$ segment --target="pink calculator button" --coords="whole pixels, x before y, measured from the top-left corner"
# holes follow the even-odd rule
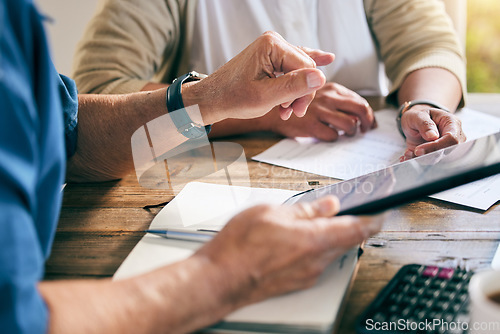
[[[438,277],[441,278],[445,279],[449,279],[453,276],[454,272],[454,269],[450,268],[443,268],[439,273]]]
[[[439,270],[439,268],[435,266],[427,266],[424,270],[422,274],[422,276],[433,277],[437,275]]]

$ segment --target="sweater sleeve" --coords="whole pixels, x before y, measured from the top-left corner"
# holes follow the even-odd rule
[[[180,41],[180,21],[182,2],[174,0],[107,0],[103,8],[89,23],[82,39],[78,45],[73,68],[73,76],[80,93],[127,93],[141,90],[167,62],[172,62]]]
[[[395,1],[379,0],[365,0],[365,11],[382,59],[385,65],[387,75],[391,82],[390,93],[388,97],[388,102],[395,102],[397,91],[408,74],[416,70],[429,67],[436,67],[446,69],[455,75],[461,83],[463,95],[459,108],[465,104],[466,80],[465,56],[451,20],[445,11],[444,5],[441,1],[418,0]]]

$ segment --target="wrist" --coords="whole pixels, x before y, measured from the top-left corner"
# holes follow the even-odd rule
[[[214,97],[210,96],[212,89],[211,87],[206,87],[211,84],[207,78],[200,81],[195,81],[184,83],[182,86],[182,98],[185,106],[198,105],[202,116],[204,125],[214,124],[228,118],[218,107]]]
[[[196,261],[203,270],[203,274],[206,286],[209,291],[211,300],[216,301],[216,305],[212,306],[222,311],[221,317],[245,305],[245,291],[248,291],[243,274],[247,271],[243,268],[235,267],[223,259],[216,259],[203,251],[199,251],[191,257],[191,260]]]

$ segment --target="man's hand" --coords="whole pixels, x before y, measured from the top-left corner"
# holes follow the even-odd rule
[[[335,55],[321,51],[296,47],[285,41],[279,34],[272,32],[266,32],[244,50],[215,72],[200,82],[187,84],[183,89],[183,98],[185,106],[199,104],[204,121],[209,124],[228,118],[248,119],[263,116],[277,105],[282,119],[288,119],[292,112],[299,117],[303,117],[309,105],[313,99],[316,91],[324,85],[326,80],[324,75],[320,70],[316,69],[316,65],[327,65],[333,61]]]
[[[287,137],[313,137],[323,141],[334,141],[343,133],[349,136],[355,135],[359,128],[363,133],[377,126],[376,123],[373,110],[365,99],[356,93],[341,85],[336,83],[326,83],[322,88],[318,90],[314,99],[309,106],[307,113],[303,118],[292,117],[286,122],[277,117],[275,113],[270,113],[263,117],[269,118],[269,126],[271,131],[275,132]]]
[[[402,114],[401,121],[401,125],[406,138],[407,148],[401,160],[406,160],[432,152],[452,145],[466,141],[466,137],[462,129],[461,122],[454,114],[424,105],[416,105]]]
[[[194,256],[207,266],[207,276],[218,278],[217,284],[214,284],[214,289],[218,289],[218,296],[236,308],[274,296],[295,290],[308,288],[314,284],[327,265],[340,255],[380,230],[382,221],[382,217],[361,217],[351,216],[333,217],[339,210],[338,199],[328,196],[311,203],[300,203],[293,206],[278,206],[262,205],[251,208],[235,216],[214,239],[199,250]]]

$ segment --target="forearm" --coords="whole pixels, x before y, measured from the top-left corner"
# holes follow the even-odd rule
[[[134,168],[131,145],[131,138],[135,131],[150,121],[166,113],[164,89],[151,92],[137,93],[125,95],[79,95],[79,116],[77,149],[75,154],[68,162],[68,168],[67,177],[69,181],[102,181],[119,178],[130,173]],[[166,126],[165,131],[166,140],[162,140],[162,149],[164,153],[187,139]]]
[[[235,307],[228,298],[227,288],[221,280],[224,274],[221,270],[216,271],[210,263],[195,256],[186,260],[134,278],[113,282],[109,279],[90,281],[56,281],[40,283],[39,289],[47,304],[50,314],[49,333],[149,333],[153,332],[184,333],[205,327],[218,321]]]
[[[452,113],[456,110],[462,98],[463,93],[460,82],[454,74],[445,69],[439,68],[423,68],[410,73],[404,80],[398,92],[398,101],[400,105],[407,101],[417,100],[421,99],[435,102],[447,107]]]

